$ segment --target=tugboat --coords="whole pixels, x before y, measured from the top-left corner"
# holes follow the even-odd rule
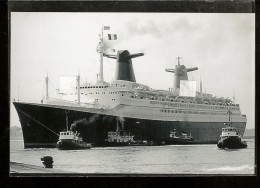
[[[57,148],[61,150],[67,150],[84,149],[89,149],[91,148],[91,144],[83,141],[82,137],[80,137],[80,133],[71,131],[72,130],[68,130],[68,117],[66,112],[66,122],[67,130],[62,132],[60,132],[59,139],[57,143]]]
[[[229,125],[227,125],[226,128],[222,128],[222,132],[220,136],[221,139],[218,142],[217,147],[223,149],[236,149],[247,148],[247,144],[246,142],[241,140],[241,135],[239,135],[237,130],[236,128]]]
[[[84,142],[77,132],[75,133],[72,131],[66,130],[68,131],[60,132],[59,139],[57,143],[57,148],[63,150],[67,150],[84,149],[89,149],[91,148],[91,144]]]
[[[236,149],[247,148],[247,144],[246,142],[241,140],[241,134],[240,136],[236,128],[231,126],[230,117],[230,113],[231,113],[228,109],[229,119],[229,124],[225,123],[223,124],[227,126],[224,128],[222,128],[222,132],[220,136],[220,139],[217,144],[218,148],[225,149]]]
[[[134,135],[132,135],[128,133],[124,130],[120,129],[118,122],[117,123],[117,127],[115,132],[112,131],[108,132],[108,134],[107,138],[103,144],[101,145],[104,146],[108,147],[125,146],[153,146],[157,145],[156,143],[152,141],[140,140],[134,140]]]
[[[176,130],[175,128],[172,132],[171,130],[169,137],[166,141],[166,143],[167,145],[172,144],[190,144],[194,143],[194,139],[191,133],[188,136],[188,134],[184,132],[183,131],[180,135]]]
[[[118,122],[117,123],[117,127],[115,132],[112,131],[108,132],[108,134],[107,138],[104,143],[104,146],[128,146],[135,143],[134,138],[133,140],[134,136],[135,135],[131,135],[126,132],[127,131],[121,130],[120,130]]]

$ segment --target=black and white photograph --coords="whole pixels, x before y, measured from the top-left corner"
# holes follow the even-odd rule
[[[73,12],[10,12],[10,175],[28,174],[33,176],[39,174],[127,174],[138,175],[142,174],[187,175],[254,175],[256,170],[255,159],[255,13],[181,13]]]

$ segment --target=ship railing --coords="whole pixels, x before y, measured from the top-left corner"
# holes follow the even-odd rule
[[[45,101],[46,104],[57,105],[58,105],[74,106],[75,107],[82,106],[90,108],[96,108],[100,109],[103,108],[104,110],[104,107],[96,103],[89,103],[81,102],[80,105],[79,105],[77,101],[71,101],[60,99],[52,98],[47,101]]]
[[[202,98],[185,98],[178,96],[161,96],[157,94],[158,95],[155,95],[147,93],[143,95],[138,97],[139,96],[130,96],[133,98],[143,99],[147,99],[155,101],[159,101],[176,102],[189,103],[198,104],[213,105],[230,106],[239,106],[230,101],[221,101],[208,99],[206,100]]]
[[[216,104],[205,102],[207,103],[193,102],[192,103],[190,102],[184,101],[184,102],[169,100],[150,100],[150,104],[156,104],[172,106],[172,105],[177,107],[178,106],[183,107],[187,107],[188,104],[189,108],[191,104],[193,107],[194,108],[198,108],[203,109],[205,106],[205,109],[209,109],[211,108],[217,110],[222,110],[226,107],[229,106],[236,107],[232,109],[239,112],[239,107],[234,105],[222,104],[223,105],[217,104]],[[215,107],[210,107],[210,106],[214,106]]]

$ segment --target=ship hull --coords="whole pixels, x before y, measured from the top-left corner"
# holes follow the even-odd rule
[[[20,121],[23,133],[24,141],[24,148],[55,147],[58,140],[58,133],[62,131],[66,130],[66,126],[65,109],[68,113],[68,124],[70,125],[76,121],[78,122],[77,127],[73,127],[81,134],[81,136],[85,142],[90,143],[94,146],[102,146],[107,138],[107,132],[115,130],[118,119],[123,119],[115,115],[100,114],[86,111],[81,111],[64,106],[60,106],[16,102],[13,102],[14,105],[17,111]],[[218,142],[222,127],[223,127],[223,122],[202,122],[180,121],[167,121],[124,117],[121,125],[126,131],[132,135],[135,135],[134,140],[145,140],[159,142],[168,138],[171,131],[175,129],[179,131],[188,132],[192,134],[195,142],[193,143],[204,144],[215,144]],[[244,133],[246,122],[233,122],[232,126],[236,127],[241,135]]]

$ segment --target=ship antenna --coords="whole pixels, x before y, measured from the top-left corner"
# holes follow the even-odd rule
[[[180,65],[180,61],[181,57],[177,57],[178,61],[178,65]]]

